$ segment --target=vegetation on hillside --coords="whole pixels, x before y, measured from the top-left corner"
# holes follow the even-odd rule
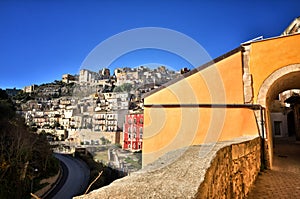
[[[116,92],[130,92],[131,91],[133,87],[132,84],[128,83],[125,83],[119,86],[115,87],[113,91]]]
[[[129,156],[125,158],[125,162],[128,163],[138,170],[142,168],[142,152],[141,150],[139,151],[134,152],[132,157],[129,157]]]
[[[38,183],[40,179],[51,176],[57,173],[59,168],[58,161],[52,156],[52,152],[50,146],[47,141],[45,134],[36,134],[30,131],[26,125],[25,127],[24,119],[15,113],[14,105],[7,95],[6,92],[0,89],[0,185],[0,198],[30,198],[30,192],[35,192],[34,188]]]
[[[125,176],[125,174],[121,172],[110,167],[106,166],[102,163],[98,162],[95,162],[92,155],[88,152],[85,154],[76,152],[76,157],[78,157],[88,164],[87,165],[90,169],[90,183],[95,180],[101,171],[103,171],[103,172],[99,179],[93,183],[89,191],[91,191],[100,188],[109,184],[115,180],[117,179]]]

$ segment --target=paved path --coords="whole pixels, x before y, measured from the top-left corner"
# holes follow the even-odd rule
[[[295,141],[295,138],[290,138],[288,139],[279,139],[275,140],[274,157],[272,170],[267,170],[261,173],[258,177],[253,187],[248,196],[248,199],[269,199],[275,198],[285,199],[296,198],[300,198],[300,143]]]
[[[89,170],[86,164],[83,162],[77,159],[71,157],[67,155],[55,154],[55,157],[59,159],[59,160],[63,162],[68,172],[67,171],[67,176],[64,182],[64,183],[60,189],[55,195],[50,198],[54,199],[69,199],[75,196],[84,192],[87,187],[89,179]]]

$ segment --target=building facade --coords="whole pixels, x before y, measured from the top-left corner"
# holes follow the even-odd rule
[[[135,151],[141,150],[142,149],[143,137],[143,129],[144,117],[142,113],[141,113],[133,114],[127,114],[125,117],[125,121],[123,129],[123,146],[122,144],[123,149]]]

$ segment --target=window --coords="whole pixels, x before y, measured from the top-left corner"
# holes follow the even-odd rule
[[[281,123],[283,122],[279,121],[274,121],[274,132],[275,130],[274,134],[278,136],[279,135],[281,135]]]
[[[140,127],[139,132],[142,133],[143,133],[143,129],[144,128]]]
[[[131,128],[129,127],[128,129],[128,133],[131,133]]]
[[[140,118],[140,124],[143,124],[143,118]]]
[[[137,122],[135,117],[134,120],[134,124],[138,123]]]

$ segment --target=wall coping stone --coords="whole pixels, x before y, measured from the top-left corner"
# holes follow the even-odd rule
[[[137,198],[196,198],[201,184],[204,181],[206,173],[217,153],[221,149],[228,146],[252,140],[259,136],[243,136],[232,140],[186,147],[169,152],[164,155],[156,161],[145,166],[144,168],[125,177],[115,181],[109,185],[93,191],[86,195],[74,197],[76,199],[93,199],[97,198],[106,199],[111,198],[118,199],[122,198],[126,199]]]

